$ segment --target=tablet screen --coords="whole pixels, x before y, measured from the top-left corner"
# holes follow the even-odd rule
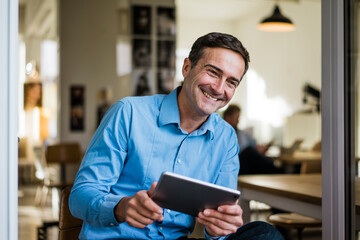
[[[153,201],[162,207],[191,215],[196,217],[198,213],[206,208],[215,209],[220,205],[234,204],[240,195],[240,191],[213,184],[187,177],[169,172],[164,172],[161,176],[152,196]]]

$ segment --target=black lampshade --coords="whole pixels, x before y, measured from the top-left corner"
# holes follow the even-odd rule
[[[275,8],[273,13],[271,16],[267,17],[261,21],[262,22],[258,24],[258,29],[262,31],[275,32],[282,32],[293,31],[295,30],[295,26],[290,19],[282,15],[278,5],[275,5]]]

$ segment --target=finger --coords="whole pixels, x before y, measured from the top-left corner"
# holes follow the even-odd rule
[[[200,218],[199,217],[198,222],[204,225],[207,233],[212,236],[225,236],[233,233],[237,231],[235,230],[229,229],[225,229],[218,226],[209,222],[202,218]]]
[[[150,211],[159,213],[160,214],[164,213],[163,212],[163,209],[154,202],[150,197],[148,193],[148,191],[141,191],[137,193],[136,193],[134,197],[138,200],[137,201],[147,209]],[[151,190],[150,188],[149,192]]]
[[[198,220],[203,224],[208,227],[217,227],[215,228],[220,229],[223,231],[231,231],[231,233],[235,232],[239,226],[238,223],[240,221],[236,220],[233,216],[233,221],[229,221],[229,219],[226,219],[225,221],[226,216],[223,218],[217,218],[205,216],[202,212],[201,214],[200,212]]]
[[[139,228],[143,228],[148,225],[153,223],[156,220],[149,218],[145,217],[134,209],[129,209],[127,213],[127,215],[126,222],[131,226]]]
[[[136,194],[129,202],[128,205],[130,209],[134,209],[134,211],[146,218],[151,218],[149,219],[161,221],[163,220],[162,212],[164,211],[152,201],[146,194],[138,193],[140,194]],[[140,196],[142,195],[146,195],[147,196]]]
[[[223,212],[211,209],[205,209],[204,211],[199,213],[199,218],[203,218],[205,222],[206,221],[212,224],[219,226],[224,229],[236,229],[241,226],[243,225],[242,212],[241,208],[238,206],[234,205],[235,207],[227,205],[225,207],[225,205],[220,208]],[[227,213],[231,211],[231,214]],[[234,214],[234,212],[236,213],[238,214]]]
[[[242,211],[241,207],[237,204],[238,200],[237,200],[235,204],[231,205],[221,205],[216,209],[217,211],[231,215],[242,215]]]
[[[148,190],[148,194],[150,198],[151,197],[155,188],[157,184],[157,182],[153,182],[151,186],[150,190]]]

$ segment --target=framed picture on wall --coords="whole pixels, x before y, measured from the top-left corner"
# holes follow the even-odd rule
[[[153,94],[153,82],[152,75],[150,70],[149,70],[138,69],[134,70],[132,75],[133,79],[132,78],[133,87],[132,85],[133,91],[133,95],[138,96],[142,96],[149,95]]]
[[[132,16],[133,34],[146,35],[152,34],[151,33],[151,8],[148,6],[133,6],[132,9]]]
[[[80,85],[75,85],[77,86],[71,86],[70,89],[70,130],[73,131],[84,131],[85,123],[85,87]]]
[[[164,41],[162,40],[157,42],[157,66],[160,67],[171,68],[175,68],[175,42],[173,41]]]
[[[136,67],[150,67],[151,63],[151,42],[150,40],[142,39],[133,39],[133,66]]]
[[[157,10],[157,32],[158,36],[175,36],[176,29],[175,28],[175,9],[173,8],[158,7]]]
[[[24,85],[24,110],[31,110],[36,107],[40,108],[41,106],[42,108],[42,83],[40,82],[25,82]]]
[[[161,94],[167,94],[171,92],[174,88],[174,83],[175,71],[173,70],[162,70],[157,73],[157,85],[158,93]]]

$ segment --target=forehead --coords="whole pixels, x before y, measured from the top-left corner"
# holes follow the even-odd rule
[[[244,72],[245,68],[245,62],[242,56],[238,53],[232,50],[224,48],[205,48],[201,58],[200,57],[199,62],[202,65],[210,64],[215,66],[219,68],[224,72],[226,72],[230,73],[240,79]]]

